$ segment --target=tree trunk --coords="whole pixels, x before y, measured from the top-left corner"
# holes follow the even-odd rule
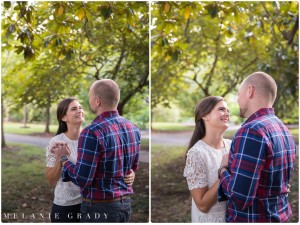
[[[150,129],[152,132],[153,128],[153,118],[152,120],[153,116],[153,112],[151,107],[150,109],[150,115],[151,113],[150,123]]]
[[[27,103],[24,107],[23,120],[23,121],[24,126],[22,127],[27,128],[28,116],[28,112]]]
[[[48,98],[48,103],[46,109],[46,124],[45,131],[46,133],[50,133],[50,128],[49,130],[50,124],[50,109],[51,105],[49,97]]]
[[[6,144],[4,134],[4,127],[3,129],[4,122],[3,124],[4,118],[3,120],[4,116],[4,113],[3,100],[1,96],[1,146],[2,148],[6,147]]]
[[[121,115],[123,114],[123,111],[125,104],[124,104],[120,102],[118,105],[117,109],[120,116]]]
[[[47,106],[46,111],[46,123],[45,132],[48,133],[50,132],[49,125],[50,127],[50,108],[51,107]]]

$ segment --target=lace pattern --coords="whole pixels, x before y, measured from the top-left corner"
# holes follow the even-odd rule
[[[61,206],[67,206],[72,205],[79,204],[83,201],[81,199],[80,188],[71,182],[62,182],[61,178],[60,178],[57,183],[55,188],[54,195],[54,203]],[[67,143],[71,151],[69,158],[70,162],[76,163],[77,159],[77,151],[78,141],[70,140],[66,135],[62,133],[54,137],[50,140],[49,144],[46,149],[46,167],[54,167],[55,164],[57,159],[56,159],[55,155],[50,152],[51,146],[57,142],[59,142],[63,141]]]
[[[220,165],[223,155],[228,154],[230,147],[232,141],[225,139],[225,148],[221,149],[215,149],[208,145],[204,142],[200,140],[188,151],[187,155],[186,164],[184,170],[184,177],[186,177],[189,190],[192,190],[196,188],[202,188],[208,186],[209,189],[218,179],[217,171]],[[225,222],[226,202],[216,202],[214,206],[210,210],[208,213],[203,213],[199,211],[194,201],[192,199],[192,222]]]
[[[207,186],[208,184],[208,176],[207,178],[208,173],[207,169],[205,165],[205,160],[203,155],[198,153],[200,152],[195,148],[190,150],[187,154],[186,164],[184,172],[184,176],[186,177],[189,189],[190,190],[197,188],[201,188]]]

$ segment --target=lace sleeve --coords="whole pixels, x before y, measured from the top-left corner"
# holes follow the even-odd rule
[[[56,158],[54,154],[50,152],[50,148],[55,141],[50,141],[48,146],[46,148],[46,167],[54,167],[56,162]]]
[[[197,188],[202,188],[209,185],[208,184],[207,169],[206,169],[204,157],[202,156],[200,152],[196,151],[189,151],[187,155],[186,163],[184,171],[184,177],[186,177],[188,185],[189,190],[191,190]]]

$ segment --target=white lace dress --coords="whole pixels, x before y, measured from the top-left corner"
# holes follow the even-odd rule
[[[200,140],[188,151],[187,156],[186,163],[184,171],[184,176],[187,180],[189,190],[192,190],[196,188],[202,188],[208,186],[210,189],[218,179],[218,169],[220,166],[223,155],[228,154],[232,140],[224,139],[225,144],[225,148],[221,149],[216,149],[208,145],[204,142]],[[192,209],[191,218],[193,223],[214,223],[225,222],[226,202],[216,202],[211,208],[208,213],[202,213],[197,207],[193,199],[192,200]]]
[[[69,206],[79,204],[81,204],[82,200],[79,186],[77,186],[71,182],[62,182],[62,179],[60,178],[57,183],[55,188],[54,195],[54,204],[62,206]],[[62,142],[62,141],[67,143],[71,151],[71,153],[69,157],[69,160],[75,164],[76,164],[77,158],[77,151],[78,141],[71,140],[63,133],[54,137],[50,140],[49,144],[46,149],[46,167],[54,167],[56,160],[55,156],[50,151],[50,146],[51,146],[56,142]]]

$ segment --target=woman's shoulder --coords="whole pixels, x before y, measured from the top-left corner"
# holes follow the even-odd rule
[[[196,155],[202,155],[205,151],[205,146],[201,140],[200,140],[193,145],[195,146],[193,146],[189,149],[187,154]]]
[[[50,139],[49,144],[54,143],[59,141],[63,141],[64,139],[64,134],[62,133],[60,134],[59,134],[55,136]]]

